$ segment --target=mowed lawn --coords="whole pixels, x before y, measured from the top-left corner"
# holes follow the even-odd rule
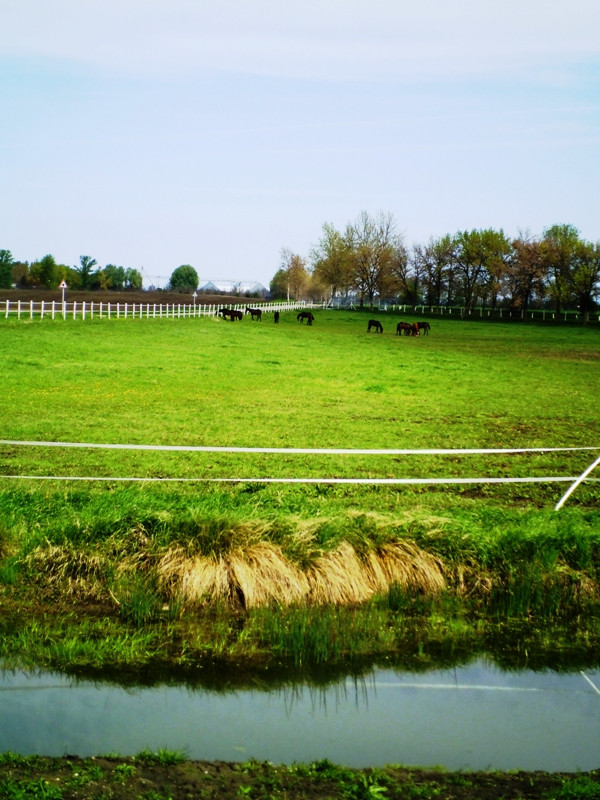
[[[581,447],[600,445],[600,330],[591,328],[441,319],[431,320],[431,335],[416,338],[394,335],[400,315],[327,310],[317,312],[313,326],[298,323],[294,312],[283,313],[278,326],[268,314],[261,323],[245,320],[233,323],[220,319],[0,321],[0,350],[2,438],[15,440],[259,447],[416,448]],[[505,474],[577,474],[596,458],[589,452],[566,456],[513,457],[473,458],[236,455],[44,449],[1,445],[1,474],[96,475],[164,477],[241,476],[374,476]],[[367,333],[367,321],[372,316],[383,322],[384,334]]]

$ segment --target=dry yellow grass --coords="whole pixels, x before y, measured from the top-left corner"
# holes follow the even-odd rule
[[[186,556],[181,549],[169,550],[158,563],[159,586],[165,591],[191,603],[221,599],[241,603],[248,608],[264,606],[274,603],[287,605],[300,603],[352,605],[361,603],[397,584],[411,590],[419,589],[428,594],[440,592],[445,584],[441,561],[421,550],[417,545],[410,543],[387,544],[361,558],[349,543],[343,541],[334,551],[323,553],[304,572],[284,555],[280,547],[264,542],[234,550],[221,557]]]
[[[305,574],[286,558],[279,547],[265,543],[260,543],[249,548],[232,552],[227,559],[228,570],[232,587],[243,598],[244,604],[247,608],[268,605],[273,602],[292,604],[300,602],[306,597],[308,590],[308,582]]]

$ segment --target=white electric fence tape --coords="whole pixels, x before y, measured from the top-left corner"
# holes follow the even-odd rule
[[[234,478],[173,478],[26,475],[0,475],[5,479],[73,481],[151,482],[255,483],[386,485],[498,484],[570,482],[571,486],[556,505],[554,510],[559,510],[568,498],[600,463],[599,457],[580,476],[477,478],[279,478],[254,477]],[[40,441],[28,441],[0,439],[0,445],[39,447],[47,447],[186,452],[342,455],[449,455],[534,453],[596,451],[600,446],[533,448],[484,448],[388,449],[305,448],[192,446],[127,444],[64,442]]]

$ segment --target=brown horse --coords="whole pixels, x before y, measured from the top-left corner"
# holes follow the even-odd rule
[[[411,327],[412,334],[410,335],[415,336],[419,336],[419,328],[418,323],[413,323]]]
[[[251,315],[251,319],[253,320],[257,319],[258,321],[262,321],[262,311],[261,309],[257,309],[245,307],[245,313],[250,313]]]
[[[412,326],[405,322],[398,322],[396,330],[396,335],[402,335],[403,332],[405,336],[406,335],[411,335],[412,331]]]
[[[314,320],[314,316],[311,312],[305,311],[301,311],[297,316],[297,320],[303,323],[305,318],[310,326]]]
[[[376,332],[383,334],[383,327],[381,323],[377,320],[375,320],[371,319],[370,321],[369,319],[367,331],[369,333],[371,330],[371,328],[375,328]]]
[[[417,323],[419,330],[422,330],[424,335],[428,335],[430,330],[430,325],[427,321],[423,321]]]

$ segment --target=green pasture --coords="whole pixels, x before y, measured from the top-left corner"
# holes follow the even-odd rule
[[[353,448],[412,448],[574,447],[600,445],[599,386],[600,330],[434,319],[430,335],[416,338],[394,335],[399,316],[380,313],[384,334],[366,333],[367,313],[322,310],[311,327],[297,323],[293,312],[285,314],[277,327],[267,315],[262,323],[208,318],[159,320],[1,321],[0,336],[2,439],[176,445]],[[590,454],[483,459],[473,456],[458,458],[189,454],[42,449],[1,446],[2,473],[156,477],[275,476],[389,477],[475,474],[485,468],[489,474],[541,474],[556,467],[575,474],[593,460]]]
[[[54,665],[165,662],[187,664],[204,655],[236,657],[271,652],[300,664],[310,651],[323,661],[340,659],[350,648],[363,655],[397,653],[408,635],[414,653],[426,654],[425,639],[453,649],[458,641],[481,642],[481,618],[494,625],[507,618],[542,620],[533,639],[558,647],[542,629],[550,618],[564,621],[560,647],[597,641],[600,552],[600,482],[585,482],[558,513],[553,509],[568,483],[436,485],[263,484],[260,478],[348,478],[577,476],[599,456],[596,450],[535,454],[395,456],[214,453],[77,449],[0,444],[0,598],[12,597],[9,616],[0,614],[4,658],[43,660],[52,641]],[[278,326],[269,314],[260,322],[229,322],[218,318],[117,320],[0,320],[0,407],[2,440],[190,446],[381,449],[600,447],[600,329],[434,318],[429,336],[395,336],[398,314],[318,310],[313,326],[299,324],[294,312],[284,313]],[[310,609],[289,609],[289,617],[270,617],[264,608],[250,614],[242,627],[223,609],[208,613],[191,627],[186,612],[206,606],[178,595],[186,572],[225,559],[231,572],[239,553],[246,553],[266,587],[271,579],[267,558],[280,558],[278,581],[284,568],[324,570],[319,559],[327,558],[333,581],[344,584],[339,555],[347,545],[359,561],[402,543],[440,561],[447,590],[423,599],[415,587],[399,595],[397,586],[372,601],[360,619],[350,606],[312,619]],[[109,644],[94,619],[43,614],[44,608],[76,601],[80,609],[91,603],[116,612]],[[383,322],[384,333],[366,333],[370,316]],[[168,580],[158,568],[168,559],[175,565]],[[235,484],[208,481],[222,476],[248,479]],[[240,580],[247,602],[251,588],[248,574]],[[194,478],[192,482],[152,482],[170,478]],[[81,624],[95,633],[80,637]],[[116,477],[146,479],[119,483]],[[312,632],[319,642],[306,644]]]

